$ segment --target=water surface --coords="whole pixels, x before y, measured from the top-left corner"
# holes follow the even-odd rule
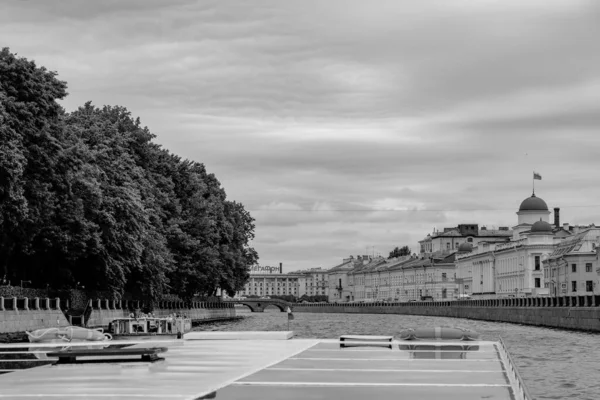
[[[396,335],[404,329],[426,326],[452,326],[468,328],[479,332],[484,340],[495,340],[502,337],[511,353],[532,396],[536,399],[567,399],[600,400],[600,334],[580,332],[513,324],[442,317],[380,314],[336,314],[294,313],[295,319],[290,321],[289,328],[299,338],[336,338],[344,334],[385,335]],[[246,318],[236,321],[201,325],[193,330],[236,331],[257,331],[288,330],[287,314],[275,309],[268,309],[263,313],[252,313],[243,308],[236,308],[237,314]]]

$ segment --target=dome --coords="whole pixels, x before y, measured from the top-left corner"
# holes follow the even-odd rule
[[[548,207],[545,201],[540,198],[535,196],[533,193],[532,196],[524,200],[519,207],[519,211],[548,211]]]
[[[458,252],[468,252],[472,251],[473,247],[471,243],[465,242],[461,244],[460,244],[458,248]]]
[[[530,232],[534,233],[552,233],[552,226],[547,222],[541,220],[536,222],[532,225]]]

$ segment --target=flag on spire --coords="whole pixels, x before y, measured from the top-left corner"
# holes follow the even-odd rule
[[[533,174],[533,179],[536,180],[542,180],[542,178],[540,174],[534,171]]]

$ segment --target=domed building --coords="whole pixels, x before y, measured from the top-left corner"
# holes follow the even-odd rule
[[[473,250],[473,246],[472,244],[468,242],[463,242],[465,243],[460,244],[457,251],[458,254],[462,254],[471,252]]]
[[[543,199],[536,197],[535,193],[533,193],[532,196],[527,198],[522,201],[517,213],[518,217],[518,225],[527,224],[532,224],[540,220],[547,222],[549,222],[549,218],[550,212],[546,203]]]
[[[553,231],[552,227],[548,222],[541,220],[539,220],[532,225],[530,231],[530,235],[553,235]]]
[[[463,287],[459,288],[459,292],[471,295],[476,298],[519,297],[528,296],[545,295],[549,293],[548,287],[544,281],[542,262],[553,252],[556,245],[562,240],[555,235],[555,231],[549,221],[550,212],[547,203],[535,193],[522,201],[517,212],[518,218],[518,224],[512,228],[512,240],[502,243],[485,242],[479,243],[469,252],[460,248],[456,255],[456,268],[458,281],[462,283]]]

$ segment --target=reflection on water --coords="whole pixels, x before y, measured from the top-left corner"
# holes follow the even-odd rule
[[[600,399],[600,383],[597,378],[600,371],[600,334],[570,331],[505,323],[438,317],[380,314],[329,314],[295,313],[295,320],[290,321],[290,328],[298,338],[336,338],[345,334],[368,335],[393,335],[397,338],[402,329],[426,326],[454,326],[475,330],[482,335],[481,340],[496,340],[501,336],[513,357],[531,393],[537,400],[546,399],[563,399],[596,400]],[[263,313],[252,313],[243,309],[236,308],[236,314],[246,316],[242,320],[198,326],[195,330],[214,331],[287,331],[287,314],[274,310],[268,309]]]
[[[399,345],[399,349],[405,351],[410,351],[410,359],[467,359],[467,352],[472,352],[479,351],[479,345],[427,345],[411,344],[409,345]]]

